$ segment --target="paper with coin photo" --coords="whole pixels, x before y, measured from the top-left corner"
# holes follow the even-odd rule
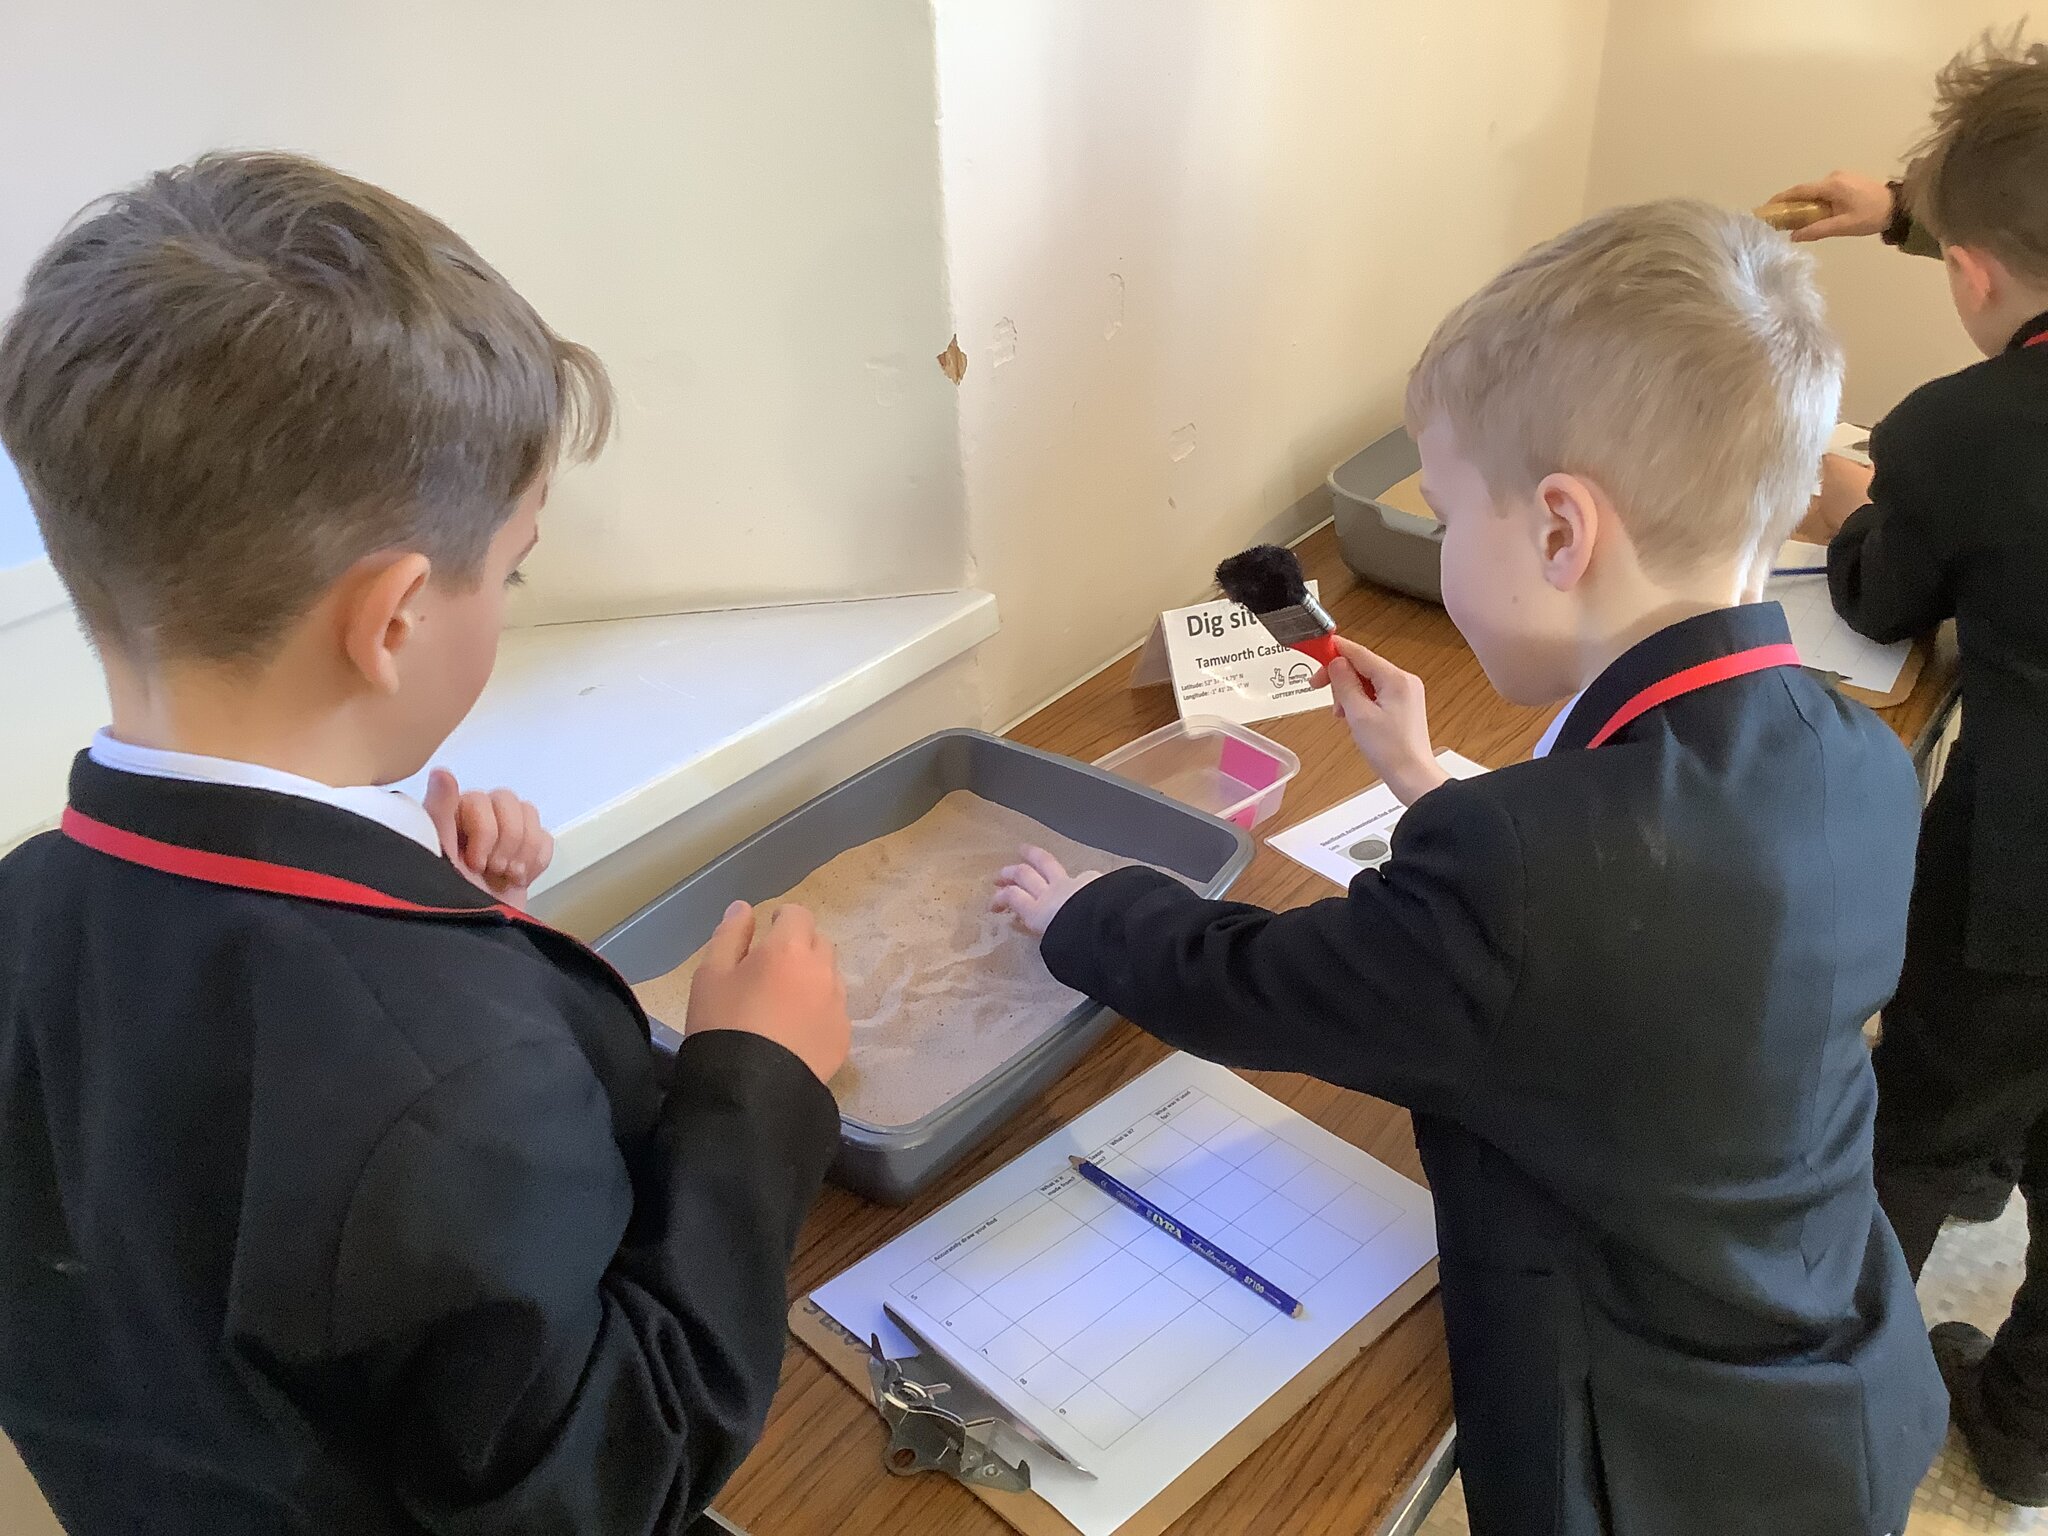
[[[1363,870],[1380,866],[1391,856],[1393,829],[1405,808],[1389,787],[1382,783],[1270,838],[1269,846],[1345,888]],[[1439,752],[1436,759],[1452,777],[1469,778],[1488,770],[1451,751]]]

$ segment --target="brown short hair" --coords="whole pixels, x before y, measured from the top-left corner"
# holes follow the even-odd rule
[[[1443,320],[1409,377],[1405,414],[1416,431],[1441,414],[1497,499],[1529,495],[1550,472],[1587,475],[1611,494],[1646,570],[1669,577],[1710,559],[1752,559],[1774,549],[1804,513],[1839,403],[1843,360],[1814,281],[1812,257],[1754,217],[1690,200],[1668,200],[1608,209],[1522,256]]]
[[[611,387],[595,355],[555,334],[518,293],[447,226],[391,193],[307,158],[277,153],[217,153],[156,175],[87,209],[36,262],[0,339],[0,438],[19,471],[52,561],[95,639],[137,659],[257,659],[359,558],[388,548],[423,551],[446,582],[475,581],[491,539],[527,488],[562,456],[594,454],[610,431]]]
[[[1945,245],[1982,246],[2029,282],[2048,283],[2048,44],[2023,44],[2021,28],[2004,35],[1988,32],[1944,66],[1937,77],[1932,129],[1919,146],[1906,182],[1913,214]]]

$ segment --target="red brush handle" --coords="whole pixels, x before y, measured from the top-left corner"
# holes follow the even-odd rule
[[[1336,635],[1332,633],[1293,643],[1291,648],[1315,660],[1327,669],[1340,655]],[[1376,699],[1377,695],[1369,680],[1361,677],[1360,681],[1368,698]]]
[[[1335,634],[1326,634],[1292,643],[1291,648],[1317,661],[1320,665],[1327,667],[1340,656]]]

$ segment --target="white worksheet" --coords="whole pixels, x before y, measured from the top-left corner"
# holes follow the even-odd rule
[[[1868,468],[1872,465],[1869,449],[1871,428],[1841,421],[1832,433],[1826,452],[1836,454]]]
[[[1380,866],[1391,856],[1393,829],[1406,808],[1390,788],[1383,783],[1267,839],[1272,848],[1348,890],[1351,883],[1363,870]],[[1471,778],[1488,770],[1452,751],[1437,753],[1437,762],[1454,778]]]
[[[1177,1053],[818,1291],[811,1299],[859,1339],[878,1334],[891,1356],[913,1348],[882,1316],[885,1300],[956,1366],[1093,1477],[1006,1436],[1000,1448],[1029,1460],[1034,1489],[1086,1536],[1108,1536],[1436,1256],[1433,1210],[1427,1191],[1218,1066]],[[1085,1156],[1303,1303],[1304,1315],[1292,1319],[1072,1173],[1069,1155]]]
[[[1772,577],[1765,594],[1782,605],[1803,664],[1815,670],[1837,674],[1850,684],[1881,694],[1891,691],[1911,652],[1911,640],[1881,645],[1856,633],[1835,613],[1825,572],[1826,548],[1793,540],[1782,548],[1777,567],[1801,570],[1819,567],[1823,573]]]

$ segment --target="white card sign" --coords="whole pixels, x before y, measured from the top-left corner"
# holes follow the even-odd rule
[[[1163,613],[1140,653],[1131,678],[1131,687],[1171,682],[1180,715],[1202,714],[1246,724],[1331,706],[1331,691],[1309,686],[1318,664],[1300,653],[1276,643],[1250,610],[1225,598]],[[1309,591],[1319,596],[1318,583],[1309,581]]]

